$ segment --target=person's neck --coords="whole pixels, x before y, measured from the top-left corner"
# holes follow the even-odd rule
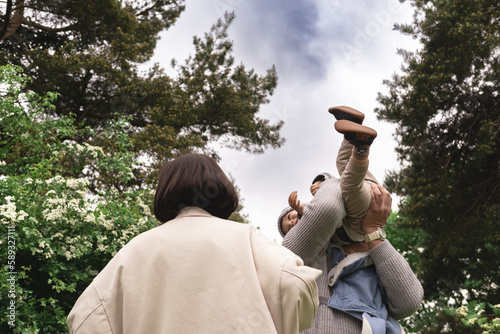
[[[345,255],[348,255],[354,253],[365,252],[369,250],[369,246],[366,243],[362,242],[360,243],[347,244],[343,245],[343,251]]]

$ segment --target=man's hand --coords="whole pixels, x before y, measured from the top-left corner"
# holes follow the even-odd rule
[[[389,192],[381,185],[372,184],[371,187],[372,192],[372,196],[369,208],[366,215],[362,220],[360,226],[363,232],[366,234],[373,232],[378,228],[382,228],[384,227],[391,212],[392,199]]]
[[[293,191],[289,196],[288,201],[289,205],[301,216],[303,215],[304,206],[300,204],[300,200],[298,200],[298,195],[297,191]]]

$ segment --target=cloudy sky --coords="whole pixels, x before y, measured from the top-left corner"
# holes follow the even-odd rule
[[[309,185],[316,174],[327,171],[338,176],[334,160],[343,137],[333,129],[334,119],[327,111],[329,107],[339,105],[351,106],[367,114],[364,124],[377,130],[378,136],[372,147],[370,155],[370,170],[381,183],[387,171],[398,168],[394,137],[394,125],[376,120],[374,109],[378,106],[376,99],[378,93],[388,91],[382,82],[401,70],[402,58],[397,53],[398,48],[413,50],[418,46],[411,38],[393,30],[394,23],[411,23],[413,10],[407,2],[401,3],[397,0],[355,0],[351,1],[323,0],[186,0],[186,9],[174,27],[162,34],[153,59],[167,69],[172,58],[181,62],[194,52],[192,36],[201,36],[227,11],[235,13],[236,17],[229,30],[229,37],[233,42],[235,61],[263,75],[275,64],[278,74],[278,86],[269,103],[261,108],[260,117],[276,122],[282,119],[285,123],[281,133],[287,142],[280,148],[267,150],[263,155],[253,155],[226,149],[221,151],[223,169],[234,177],[243,201],[244,210],[252,224],[273,240],[282,242],[276,227],[278,213],[286,206],[289,193],[296,189],[303,201],[310,201]]]

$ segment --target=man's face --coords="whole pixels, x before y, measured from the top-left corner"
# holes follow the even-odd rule
[[[299,222],[298,214],[296,210],[292,210],[282,218],[282,224],[281,222],[282,231],[283,231],[285,235]]]

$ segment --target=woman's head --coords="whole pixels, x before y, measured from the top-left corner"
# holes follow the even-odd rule
[[[203,209],[215,216],[226,219],[235,211],[238,205],[238,197],[235,189],[233,185],[215,161],[206,155],[198,154],[185,154],[165,164],[160,170],[158,183],[155,196],[154,207],[155,216],[159,221],[163,223],[176,217],[180,210],[187,206],[195,206]]]

